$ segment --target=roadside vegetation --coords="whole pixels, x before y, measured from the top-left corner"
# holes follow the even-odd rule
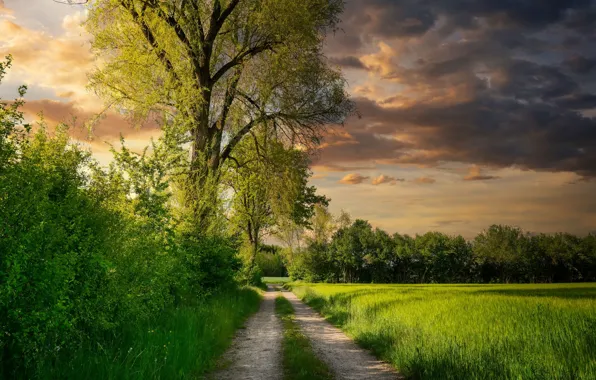
[[[299,326],[294,320],[294,309],[290,302],[283,296],[279,295],[275,301],[275,308],[277,315],[281,318],[284,330],[283,337],[283,356],[284,380],[332,380],[333,377],[328,367],[316,356],[308,339],[301,331]]]
[[[293,284],[293,290],[297,295],[320,312],[331,322],[340,327],[360,345],[393,365],[409,379],[596,379],[596,284],[524,285],[357,285]]]
[[[128,325],[117,334],[108,338],[103,342],[88,342],[80,349],[68,355],[59,356],[51,366],[42,370],[40,378],[87,379],[147,379],[158,378],[165,379],[196,378],[216,368],[217,359],[228,347],[236,330],[241,327],[248,316],[258,310],[261,298],[257,290],[250,288],[243,288],[219,293],[194,304],[166,311],[158,318],[136,325]]]

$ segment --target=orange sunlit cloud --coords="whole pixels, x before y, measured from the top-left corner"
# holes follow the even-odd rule
[[[343,184],[354,185],[363,183],[365,181],[371,177],[367,176],[363,176],[359,174],[355,173],[345,175],[339,182]]]

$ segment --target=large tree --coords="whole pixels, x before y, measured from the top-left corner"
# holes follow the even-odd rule
[[[233,158],[237,145],[258,125],[273,132],[277,139],[288,145],[317,146],[327,125],[341,123],[353,108],[345,90],[345,80],[337,69],[329,66],[322,52],[324,35],[335,30],[343,7],[342,0],[94,0],[89,3],[88,31],[94,36],[93,47],[98,56],[99,68],[90,76],[92,88],[121,111],[140,120],[152,115],[160,115],[164,124],[188,137],[191,152],[189,166],[190,198],[211,197],[203,189],[210,177],[217,185],[224,162]],[[198,210],[198,217],[203,219],[205,210]]]

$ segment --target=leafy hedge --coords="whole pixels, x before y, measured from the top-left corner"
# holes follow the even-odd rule
[[[66,127],[60,126],[51,134],[42,122],[34,129],[23,123],[23,116],[19,111],[22,100],[0,104],[0,346],[1,378],[32,377],[65,352],[74,352],[92,341],[100,343],[117,334],[123,327],[145,323],[157,317],[170,307],[205,296],[226,285],[232,285],[240,265],[234,245],[224,238],[206,237],[180,228],[180,212],[175,207],[164,158],[168,148],[161,143],[154,143],[150,152],[137,155],[124,148],[115,154],[115,159],[108,169],[99,167],[86,151],[70,141]],[[0,80],[10,64],[9,60],[0,64]]]

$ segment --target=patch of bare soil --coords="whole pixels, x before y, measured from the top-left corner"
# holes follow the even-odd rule
[[[235,337],[231,347],[224,355],[221,361],[223,368],[210,375],[209,379],[226,380],[238,380],[242,379],[251,380],[281,380],[283,376],[281,349],[283,334],[282,323],[275,315],[275,298],[279,293],[270,285],[258,312],[247,321],[244,329],[240,329]]]
[[[304,334],[309,338],[317,356],[327,364],[334,374],[337,380],[391,380],[403,378],[393,367],[377,359],[369,353],[358,346],[339,329],[329,323],[315,311],[300,300],[293,293],[284,291],[282,294],[291,302],[295,310],[295,319]]]

